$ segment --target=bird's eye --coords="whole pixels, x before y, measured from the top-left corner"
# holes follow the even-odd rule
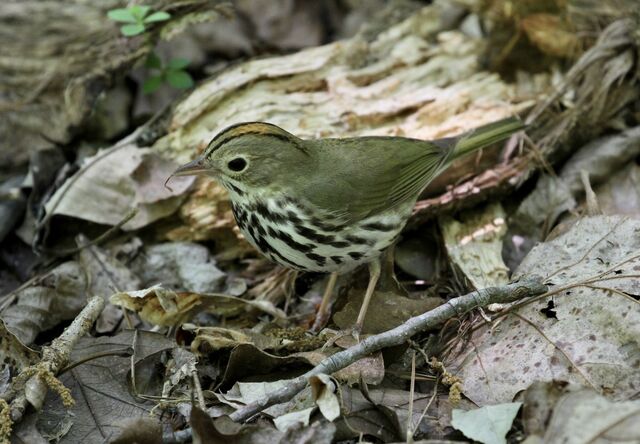
[[[235,172],[239,172],[243,171],[246,167],[247,165],[247,161],[243,158],[239,157],[233,159],[229,161],[227,166],[230,170]]]

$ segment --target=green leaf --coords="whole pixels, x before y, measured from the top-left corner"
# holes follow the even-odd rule
[[[133,36],[138,35],[144,32],[146,30],[145,29],[144,25],[136,23],[137,24],[128,24],[121,27],[121,31],[123,35],[128,36]]]
[[[168,64],[168,68],[172,70],[182,70],[187,67],[190,63],[190,61],[186,59],[179,58],[175,58],[170,60]]]
[[[170,70],[166,72],[166,78],[169,84],[173,87],[179,89],[186,89],[191,88],[194,84],[192,77],[186,71],[176,70]]]
[[[522,404],[521,402],[515,402],[496,405],[485,406],[476,410],[464,411],[453,408],[451,425],[456,429],[462,432],[466,437],[485,444],[507,444],[506,435],[510,429],[515,418]]]
[[[157,76],[153,76],[146,79],[143,85],[143,93],[145,94],[149,94],[154,92],[161,86],[162,82],[162,77],[158,75]]]
[[[162,68],[162,62],[158,55],[156,53],[152,52],[148,55],[148,56],[145,62],[145,67],[152,69],[156,69],[161,70]]]
[[[129,9],[114,9],[109,11],[108,11],[107,15],[110,19],[116,21],[121,22],[136,23],[136,18],[134,17]]]
[[[142,21],[143,18],[147,15],[150,10],[150,6],[138,5],[134,5],[129,8],[129,9],[134,17],[135,17],[136,21]]]
[[[144,22],[147,23],[157,22],[169,20],[172,17],[169,13],[162,11],[158,12],[156,12],[152,14],[145,18],[144,17]]]

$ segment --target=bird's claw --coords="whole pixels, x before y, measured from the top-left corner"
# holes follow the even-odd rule
[[[350,346],[356,344],[360,342],[360,334],[362,329],[361,326],[356,325],[349,329],[337,331],[334,336],[333,336],[325,343],[321,349],[323,351],[333,346],[337,342],[342,339],[350,336],[354,339],[355,343],[344,344]]]

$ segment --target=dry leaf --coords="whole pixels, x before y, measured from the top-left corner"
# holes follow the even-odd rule
[[[481,320],[474,330],[470,343],[447,367],[463,379],[465,395],[480,406],[511,401],[517,392],[530,386],[533,381],[565,380],[590,387],[613,399],[627,399],[635,394],[640,384],[640,355],[638,343],[640,336],[640,314],[638,299],[640,288],[637,271],[640,267],[640,220],[615,216],[582,218],[567,232],[551,241],[540,244],[531,251],[514,276],[541,275],[552,285],[551,295],[525,300],[498,316],[491,325]]]
[[[441,304],[442,300],[438,298],[413,299],[390,292],[376,291],[372,297],[362,332],[374,334],[389,330],[401,324],[411,317],[421,314],[434,308]],[[349,292],[349,300],[342,310],[334,314],[333,320],[341,329],[346,330],[355,324],[364,294],[364,289],[356,289]]]
[[[606,214],[622,214],[636,217],[640,216],[640,167],[637,163],[630,162],[627,166],[610,177],[608,181],[595,189],[596,194],[602,211]]]
[[[110,297],[111,303],[138,313],[142,319],[155,325],[168,326],[180,325],[199,312],[206,312],[225,317],[232,317],[251,312],[264,312],[279,318],[287,317],[282,310],[265,301],[251,301],[228,295],[213,293],[175,292],[157,285],[146,289],[116,293]]]
[[[117,147],[109,151],[102,151],[90,158],[86,159],[82,168],[54,193],[45,206],[47,214],[64,215],[102,224],[115,225],[122,221],[127,213],[133,208],[138,208],[138,213],[121,228],[126,230],[138,229],[173,213],[184,199],[183,195],[193,182],[194,177],[179,177],[171,182],[172,191],[164,187],[164,182],[177,167],[176,163],[159,157],[151,148],[139,148],[133,144]]]
[[[72,351],[71,363],[84,362],[59,376],[62,383],[71,390],[75,403],[71,410],[62,406],[59,396],[49,393],[39,419],[37,428],[47,436],[59,436],[61,443],[68,444],[104,442],[105,435],[114,437],[130,429],[132,418],[148,418],[145,428],[147,437],[156,428],[150,427],[156,419],[150,415],[153,406],[137,397],[145,392],[135,392],[131,384],[131,372],[133,364],[136,371],[136,386],[140,391],[147,386],[145,379],[150,376],[155,381],[163,366],[163,354],[175,348],[175,343],[161,334],[142,331],[136,332],[129,330],[112,337],[103,336],[99,338],[87,337],[81,338]],[[147,361],[152,372],[144,371],[140,366]],[[61,433],[59,428],[67,423],[69,428]],[[135,345],[135,354],[133,359],[130,355]]]
[[[302,426],[305,427],[309,425],[311,413],[315,410],[315,407],[310,407],[305,409],[297,411],[287,413],[278,417],[274,418],[274,423],[277,429],[281,431],[281,432],[285,432],[292,428],[298,428]]]
[[[309,381],[312,391],[312,395],[322,414],[328,421],[333,421],[340,416],[340,403],[336,394],[336,386],[331,377],[325,374],[319,374],[310,377]]]
[[[73,319],[85,306],[87,298],[88,275],[81,265],[74,261],[70,261],[60,264],[55,268],[36,279],[32,285],[16,291],[16,302],[1,313],[7,328],[25,344],[29,345],[33,342],[38,334],[57,325],[61,321]]]
[[[144,320],[154,325],[167,326],[180,325],[186,320],[193,316],[196,312],[201,310],[202,300],[202,296],[198,294],[185,292],[178,293],[165,289],[160,286],[156,286],[142,290],[116,293],[110,297],[111,303],[135,312]]]
[[[34,364],[39,360],[39,356],[37,352],[24,345],[19,339],[6,328],[4,321],[0,318],[0,372],[4,373],[7,368],[11,374],[18,374],[21,370]]]
[[[486,406],[468,411],[453,409],[451,425],[463,433],[467,437],[484,444],[507,444],[506,435],[511,428],[513,421],[523,403],[517,402]]]
[[[131,269],[141,278],[143,286],[149,286],[159,283],[164,287],[176,291],[186,291],[198,293],[212,293],[221,291],[224,287],[226,274],[218,268],[216,262],[211,256],[208,249],[204,245],[188,242],[170,242],[147,246],[131,263]]]
[[[375,354],[362,358],[337,372],[332,375],[333,378],[348,385],[353,385],[362,382],[371,385],[378,385],[383,381],[385,374],[385,367],[382,352],[377,352]],[[328,357],[329,355],[320,350],[306,352],[301,352],[291,356],[304,357],[311,365],[315,366]]]
[[[613,402],[589,389],[578,390],[574,389],[556,399],[551,400],[552,412],[545,412],[544,423],[546,431],[532,436],[540,438],[543,443],[551,443],[560,442],[569,444],[592,443],[635,443],[640,442],[640,400],[632,400],[620,402]],[[528,408],[535,409],[539,407],[533,403]],[[528,400],[525,395],[525,408]]]

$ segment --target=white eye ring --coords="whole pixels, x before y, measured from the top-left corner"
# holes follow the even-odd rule
[[[248,163],[246,159],[242,157],[234,157],[233,159],[229,160],[227,164],[227,168],[231,171],[237,173],[239,173],[245,170],[248,165]]]

